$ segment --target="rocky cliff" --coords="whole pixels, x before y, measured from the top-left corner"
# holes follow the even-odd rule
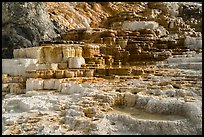
[[[41,41],[51,40],[59,38],[59,34],[67,31],[71,29],[86,28],[109,27],[113,21],[122,19],[125,20],[126,15],[121,18],[114,18],[115,15],[122,12],[135,12],[137,15],[146,18],[142,20],[153,20],[158,22],[168,30],[170,22],[180,22],[176,24],[185,26],[190,25],[189,27],[201,32],[202,28],[202,6],[199,6],[199,4],[189,3],[168,3],[135,2],[3,2],[2,7],[2,45],[3,58],[9,58],[13,57],[12,53],[13,49],[36,46]]]
[[[57,37],[56,27],[55,27],[51,21],[47,11],[43,4],[44,3],[21,2],[15,2],[9,3],[11,2],[7,2],[3,3],[3,7],[2,31],[3,36],[2,37],[3,45],[3,49],[6,51],[3,51],[3,57],[11,57],[12,55],[13,50],[12,49],[24,47],[29,47],[37,45],[40,40],[50,40],[53,38]]]

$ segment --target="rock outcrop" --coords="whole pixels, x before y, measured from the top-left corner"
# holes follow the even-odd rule
[[[2,49],[12,51],[12,59],[2,59],[2,134],[9,135],[15,134],[48,135],[58,134],[62,135],[67,134],[97,135],[104,134],[108,135],[117,134],[158,135],[202,135],[202,37],[201,24],[196,27],[195,22],[188,23],[188,19],[183,18],[191,11],[195,11],[195,19],[201,21],[201,11],[196,4],[191,4],[185,7],[185,3],[153,2],[143,2],[139,3],[133,2],[107,2],[103,3],[91,2],[83,2],[55,3],[51,2],[41,3],[17,3],[15,4],[3,3],[4,12],[3,17],[3,39],[8,41],[8,45]],[[23,10],[18,13],[21,17],[17,15],[17,10]],[[12,23],[14,18],[16,22]]]
[[[3,45],[2,49],[3,53],[3,58],[9,58],[13,57],[12,53],[14,49],[34,46],[38,45],[40,41],[56,39],[58,38],[60,33],[65,32],[71,29],[88,28],[106,27],[111,26],[115,28],[119,27],[123,21],[127,20],[138,21],[154,21],[160,24],[169,31],[177,31],[178,34],[182,34],[188,30],[193,31],[189,34],[195,37],[201,35],[196,33],[190,28],[194,28],[196,32],[201,32],[202,28],[202,13],[201,6],[198,4],[181,3],[177,2],[173,3],[163,2],[165,3],[153,2],[148,3],[144,2],[123,3],[117,2],[104,2],[100,3],[94,2],[72,2],[68,3],[64,2],[47,2],[43,3],[39,2],[31,3],[33,2],[16,2],[14,3],[4,2],[2,8],[3,12],[2,29],[3,27],[2,36]],[[195,19],[191,18],[193,11]],[[191,16],[188,16],[190,12]]]
[[[144,7],[140,3],[136,4],[127,4],[126,3],[127,7],[123,7],[123,5],[115,3],[116,5],[110,2],[104,2],[100,3],[94,2],[86,3],[88,2],[69,2],[71,3],[63,2],[44,2],[46,3],[38,2],[14,2],[12,3],[8,2],[4,2],[2,8],[3,12],[2,21],[2,37],[3,45],[2,50],[3,54],[3,58],[13,58],[13,49],[29,47],[36,46],[41,41],[49,40],[58,39],[59,35],[58,34],[66,31],[69,29],[83,28],[98,27],[102,21],[106,19],[109,16],[120,10],[127,10],[131,7],[132,10],[138,9],[138,11],[143,10]]]
[[[41,41],[49,40],[53,40],[54,38],[58,37],[57,33],[58,28],[54,26],[50,19],[46,9],[43,4],[44,3],[36,2],[4,2],[2,8],[3,12],[2,13],[2,40],[3,44],[2,48],[4,48],[3,53],[3,58],[9,57],[9,58],[13,57],[12,55],[13,49],[31,47],[36,46]]]

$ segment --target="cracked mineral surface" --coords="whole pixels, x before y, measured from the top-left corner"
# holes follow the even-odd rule
[[[70,86],[63,93],[49,90],[28,91],[24,94],[17,95],[7,94],[3,100],[3,115],[2,113],[3,134],[201,134],[202,124],[202,92],[201,71],[194,71],[175,69],[165,69],[158,72],[156,76],[151,74],[135,79],[118,79],[114,80],[98,79],[85,80],[85,82],[74,81],[77,83],[71,82],[65,82]]]
[[[202,11],[200,8],[202,4],[195,3],[143,2],[109,2],[105,3],[93,2],[67,2],[58,3],[49,2],[38,5],[36,10],[41,9],[38,15],[41,15],[42,6],[48,9],[42,13],[46,15],[46,23],[54,22],[62,27],[65,32],[61,33],[59,39],[39,41],[36,46],[29,46],[13,49],[13,59],[2,59],[2,134],[5,135],[202,135],[202,129],[202,25],[200,24]],[[25,2],[19,4],[16,8],[28,7],[22,12],[31,13],[30,8],[33,9],[35,4]],[[5,11],[4,15],[5,22],[12,18],[5,18],[10,15]],[[33,12],[30,16],[38,21],[38,19]],[[9,6],[8,3],[4,5],[4,11]],[[10,10],[15,7],[12,3]],[[6,29],[2,32],[7,33]],[[33,41],[37,42],[37,38]]]

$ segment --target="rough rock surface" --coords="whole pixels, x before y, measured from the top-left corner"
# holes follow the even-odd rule
[[[3,13],[2,18],[2,33],[3,33],[2,37],[3,45],[2,49],[3,53],[3,58],[13,58],[13,49],[20,48],[35,46],[41,41],[47,40],[58,39],[58,34],[66,31],[70,29],[96,27],[98,27],[101,22],[114,13],[121,10],[139,10],[137,11],[143,10],[143,4],[138,3],[134,4],[120,4],[109,2],[104,2],[100,3],[92,2],[48,2],[42,3],[44,2],[4,2],[2,7]]]
[[[2,134],[7,135],[28,135],[75,135],[79,134],[86,135],[121,135],[125,134],[144,135],[202,135],[202,38],[201,11],[202,4],[180,2],[106,2],[102,3],[98,2],[51,2],[39,3],[28,2],[23,3],[3,3],[3,34],[5,38],[3,51],[7,50],[14,55],[14,59],[2,59]],[[19,30],[19,23],[27,22]],[[13,18],[16,22],[11,24]],[[54,37],[59,33],[59,38]],[[17,10],[21,10],[18,15]],[[19,42],[15,43],[18,38]],[[9,43],[7,47],[6,41]]]
[[[44,80],[44,85],[40,79],[36,80],[31,86],[32,79],[27,80],[27,84],[29,84],[26,94],[17,95],[7,94],[3,101],[3,134],[60,134],[117,134],[149,134],[153,135],[182,134],[201,134],[202,128],[202,109],[201,96],[202,92],[200,78],[200,72],[196,71],[173,69],[166,71],[162,70],[156,75],[149,74],[139,79],[124,80],[120,79],[112,81],[96,78],[89,81],[88,79],[84,82],[77,81],[69,82],[63,81],[57,84],[60,88],[56,89],[57,87],[54,81],[50,80]]]
[[[144,20],[155,21],[164,26],[168,30],[168,26],[174,27],[170,29],[174,29],[178,31],[177,27],[176,29],[177,24],[185,26],[189,25],[197,31],[200,32],[202,31],[202,4],[194,4],[190,3],[175,2],[171,3],[167,2],[162,3],[158,2],[125,2],[127,3],[119,2],[68,2],[44,2],[46,3],[38,2],[16,2],[12,3],[8,2],[4,2],[2,8],[3,12],[2,21],[2,37],[3,45],[2,49],[3,53],[3,58],[12,58],[13,49],[27,47],[36,46],[40,41],[47,40],[51,40],[59,37],[58,34],[66,31],[71,29],[84,28],[94,28],[111,25],[112,22],[122,21],[126,20],[130,18],[134,19],[135,17],[140,20]],[[131,18],[126,15],[131,12],[135,12]],[[119,17],[116,15],[121,13],[125,14]],[[193,15],[196,18],[192,18]],[[190,14],[193,12],[195,14]]]
[[[3,12],[2,13],[2,37],[3,47],[1,47],[6,49],[3,52],[3,58],[7,57],[11,58],[13,50],[11,49],[30,47],[35,46],[40,42],[38,41],[47,40],[52,40],[52,39],[57,37],[57,29],[51,21],[48,14],[46,9],[43,4],[44,3],[36,2],[4,2],[2,8]]]

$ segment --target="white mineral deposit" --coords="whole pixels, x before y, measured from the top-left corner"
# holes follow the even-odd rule
[[[8,135],[202,135],[202,3],[187,2],[74,2],[3,2],[2,7],[2,57],[2,135]]]

